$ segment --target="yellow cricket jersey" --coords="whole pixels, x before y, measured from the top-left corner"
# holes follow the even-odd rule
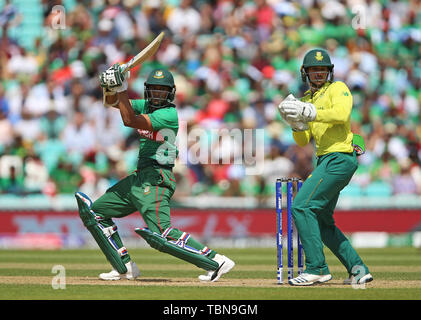
[[[304,146],[310,142],[311,137],[314,138],[316,146],[316,155],[319,156],[334,152],[353,152],[353,148],[352,144],[353,134],[350,127],[350,118],[353,102],[352,96],[346,84],[340,81],[337,81],[332,83],[328,82],[323,85],[312,97],[310,89],[305,94],[300,101],[313,103],[317,110],[317,115],[315,120],[309,123],[309,129],[305,131],[301,131],[293,132],[293,136],[296,143],[300,146]]]

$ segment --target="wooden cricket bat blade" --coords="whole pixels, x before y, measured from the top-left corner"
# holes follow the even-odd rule
[[[164,32],[161,32],[152,42],[139,53],[125,64],[121,65],[122,69],[123,74],[124,73],[133,68],[141,64],[150,57],[155,54],[159,47],[165,34]]]

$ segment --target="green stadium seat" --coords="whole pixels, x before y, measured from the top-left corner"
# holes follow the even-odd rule
[[[391,185],[389,183],[381,181],[371,182],[367,187],[364,188],[364,193],[368,196],[375,196],[380,197],[378,196],[388,197],[392,195],[393,193],[393,189]]]
[[[17,10],[22,17],[20,25],[10,28],[8,32],[9,37],[15,39],[23,47],[28,50],[34,49],[33,48],[36,38],[42,34],[44,17],[43,16],[43,9],[41,4],[41,0],[15,0],[11,3],[17,8]],[[4,5],[4,1],[0,0],[0,11]]]
[[[351,183],[345,187],[341,192],[341,196],[359,197],[363,196],[363,190],[360,185],[353,183]]]

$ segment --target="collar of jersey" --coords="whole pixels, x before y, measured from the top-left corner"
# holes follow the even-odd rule
[[[320,94],[324,93],[332,82],[328,81],[327,82],[323,84],[323,86],[319,89],[312,95],[311,94],[311,89],[307,90],[304,94],[305,98],[306,97],[308,96],[309,100],[313,100],[312,101],[320,96]]]

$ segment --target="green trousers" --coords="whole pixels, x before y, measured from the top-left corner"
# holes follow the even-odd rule
[[[91,208],[97,216],[101,217],[101,223],[105,228],[114,225],[113,218],[122,218],[135,212],[139,211],[145,223],[150,230],[157,233],[162,234],[167,230],[171,230],[165,234],[168,240],[178,240],[183,233],[182,231],[171,227],[170,204],[170,200],[176,188],[176,183],[174,175],[171,170],[156,166],[144,168],[135,172],[121,180],[109,189],[99,198],[94,202]],[[201,243],[190,237],[186,243],[191,247],[208,252],[207,256],[211,258],[215,256],[216,252],[208,249]],[[123,245],[122,241],[117,232],[111,236],[120,249]],[[130,262],[130,256],[128,255],[122,257],[124,263]]]
[[[303,248],[305,256],[305,273],[322,275],[330,273],[323,251],[323,244],[327,246],[347,269],[348,273],[355,275],[363,271],[369,273],[368,269],[343,233],[339,229],[335,224],[333,216],[340,192],[349,182],[357,168],[358,164],[355,153],[340,153],[336,152],[322,156],[318,159],[316,168],[312,173],[305,181],[294,199],[291,210],[292,214]]]

